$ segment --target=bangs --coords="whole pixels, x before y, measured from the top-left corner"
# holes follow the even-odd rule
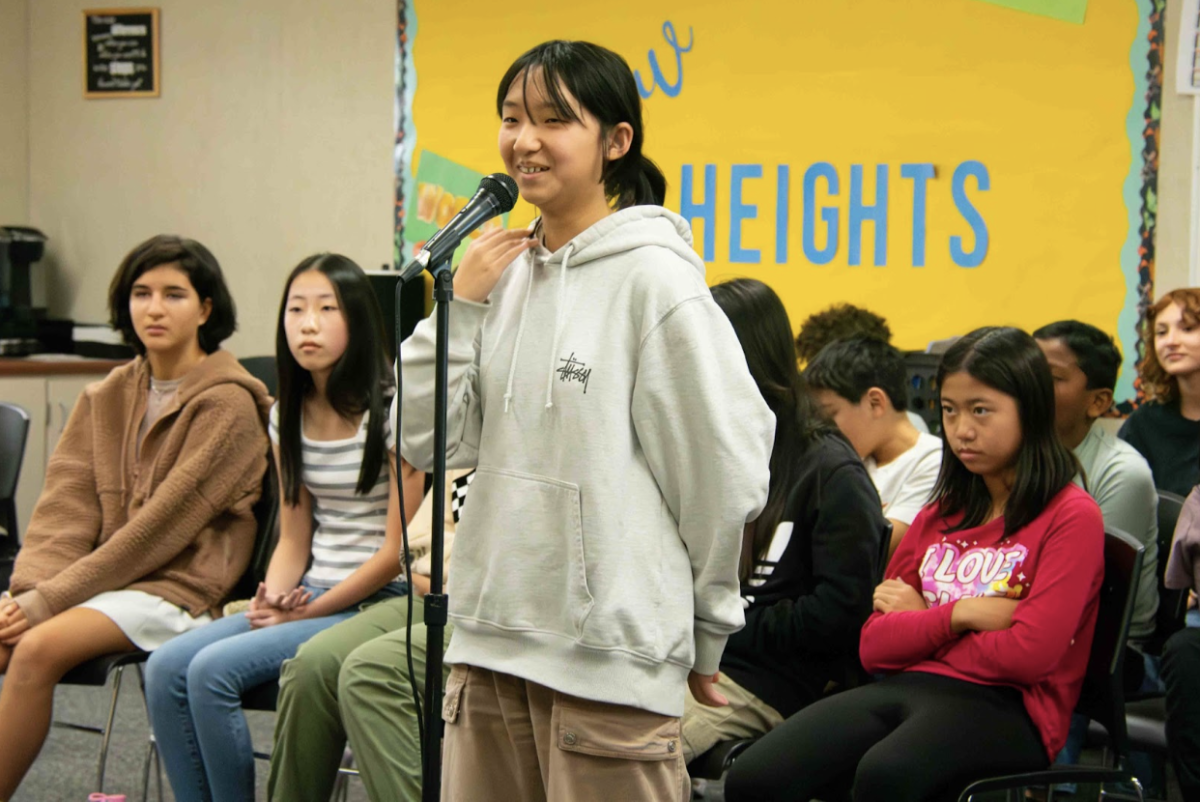
[[[505,99],[517,80],[521,81],[524,109],[527,115],[533,116],[530,106],[530,83],[554,111],[556,115],[570,122],[580,122],[581,118],[577,107],[578,99],[573,104],[567,92],[578,98],[580,94],[566,82],[564,74],[572,74],[565,63],[569,58],[568,52],[558,52],[561,48],[542,46],[525,54],[512,65],[501,80],[497,98],[497,112],[502,118]]]

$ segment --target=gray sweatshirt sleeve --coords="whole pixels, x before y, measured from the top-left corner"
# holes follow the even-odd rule
[[[741,348],[729,322],[708,295],[684,301],[667,313],[642,343],[631,410],[638,439],[690,556],[693,578],[695,658],[694,671],[705,675],[717,672],[727,637],[745,624],[737,572],[744,524],[757,517],[766,503],[775,421],[750,375]]]
[[[449,330],[447,440],[447,465],[448,469],[473,467],[477,462],[482,424],[482,410],[479,382],[480,332],[490,306],[456,299],[451,305]],[[410,337],[403,343],[400,367],[402,382],[401,454],[416,469],[427,472],[433,469],[436,320],[435,313],[419,323]]]

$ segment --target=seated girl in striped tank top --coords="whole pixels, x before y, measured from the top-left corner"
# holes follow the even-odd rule
[[[178,801],[254,799],[254,757],[240,702],[244,691],[279,678],[281,666],[310,637],[380,600],[408,593],[406,583],[398,578],[400,545],[399,492],[392,477],[395,470],[394,439],[386,418],[393,387],[382,316],[365,274],[354,262],[340,255],[322,254],[306,258],[289,276],[276,332],[280,398],[271,410],[269,430],[280,478],[280,540],[248,612],[229,616],[176,639],[155,653],[147,668],[147,697],[158,747]],[[401,461],[406,509],[415,510],[422,498],[423,476]]]

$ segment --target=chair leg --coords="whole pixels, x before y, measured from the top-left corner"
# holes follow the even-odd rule
[[[113,690],[108,717],[102,735],[102,739],[97,770],[97,792],[103,793],[107,756],[119,697],[121,681],[123,676],[124,666],[118,666],[113,672]]]
[[[351,748],[347,745],[344,750],[342,760],[338,770],[333,792],[331,798],[337,802],[347,802],[349,793],[349,776],[360,774],[354,767],[354,756]]]
[[[155,769],[157,797],[158,802],[163,802],[163,787],[161,762],[157,749],[156,740],[152,729],[150,729],[146,755],[143,771],[142,798],[143,802],[149,802],[149,785],[151,760]],[[139,663],[135,667],[137,672],[139,684],[147,714],[148,727],[150,723],[149,719],[148,702],[146,697],[145,680],[143,665]]]

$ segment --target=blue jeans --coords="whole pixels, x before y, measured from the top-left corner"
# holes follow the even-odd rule
[[[393,582],[362,603],[332,615],[252,630],[244,613],[225,617],[169,641],[151,655],[146,667],[146,696],[153,733],[177,801],[182,802],[241,802],[255,797],[255,771],[252,744],[240,702],[243,693],[257,686],[278,679],[283,661],[294,656],[299,647],[315,634],[352,616],[363,606],[407,593],[406,584]],[[309,587],[316,597],[325,590]]]

